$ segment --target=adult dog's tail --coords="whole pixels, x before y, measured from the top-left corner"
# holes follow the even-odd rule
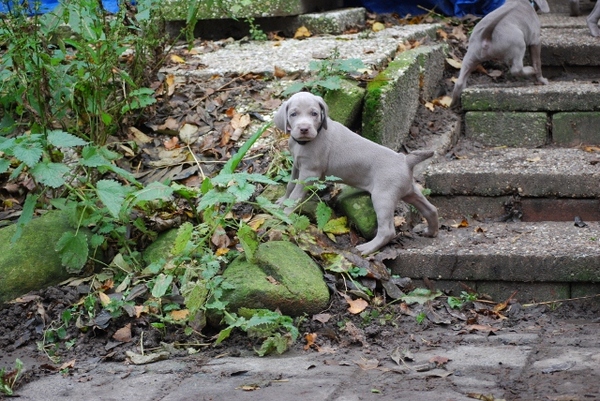
[[[434,151],[430,150],[418,150],[410,153],[406,155],[406,161],[411,170],[419,163],[433,156],[434,155]]]

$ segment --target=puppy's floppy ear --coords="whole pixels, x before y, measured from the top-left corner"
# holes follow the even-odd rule
[[[286,102],[283,102],[278,110],[274,116],[274,122],[277,128],[282,131],[287,133],[287,125],[288,127],[287,115],[288,105],[289,107],[288,101],[284,101]]]
[[[327,130],[328,109],[328,107],[322,97],[317,97],[318,99],[319,106],[321,110],[321,128]]]

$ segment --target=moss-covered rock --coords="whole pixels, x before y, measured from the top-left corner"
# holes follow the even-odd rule
[[[341,89],[329,91],[324,95],[324,99],[329,108],[329,117],[347,127],[352,127],[355,123],[360,115],[362,108],[363,99],[365,94],[365,89],[361,87],[354,81],[343,80]]]
[[[374,210],[370,194],[365,191],[347,186],[345,186],[337,197],[337,207],[348,219],[356,228],[365,239],[370,240],[375,237],[377,230],[377,217]]]
[[[145,249],[143,253],[143,257],[144,261],[148,264],[159,261],[161,259],[165,259],[169,256],[175,242],[177,235],[178,230],[174,228],[167,231],[163,232]]]
[[[49,286],[55,285],[71,276],[62,265],[60,256],[55,250],[56,245],[61,236],[68,231],[76,231],[70,226],[68,214],[61,211],[53,211],[31,221],[24,227],[22,235],[17,242],[11,245],[11,239],[16,232],[17,226],[13,225],[0,229],[0,302],[5,302],[34,290],[39,290]],[[86,229],[82,232],[88,233]]]
[[[239,307],[252,308],[264,308],[272,310],[278,309],[284,314],[292,316],[317,313],[325,309],[329,301],[329,291],[324,281],[321,269],[308,255],[294,244],[284,241],[272,241],[260,245],[255,255],[255,263],[249,262],[244,255],[239,256],[225,269],[223,276],[227,281],[235,286],[235,290],[229,290],[224,294],[223,299],[229,302],[227,309],[236,313]]]

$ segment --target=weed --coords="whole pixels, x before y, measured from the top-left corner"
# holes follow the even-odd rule
[[[450,307],[454,309],[460,309],[467,302],[471,302],[477,300],[477,294],[472,294],[465,291],[461,291],[460,297],[455,297],[449,296],[447,301]]]
[[[416,322],[421,325],[426,318],[427,317],[426,312],[423,311],[416,315]]]
[[[245,19],[249,26],[250,39],[257,41],[267,41],[268,39],[267,35],[266,34],[263,30],[261,30],[259,25],[255,24],[255,20],[253,17],[249,17]]]
[[[4,368],[0,369],[0,393],[8,396],[12,396],[14,388],[18,380],[20,375],[23,370],[23,364],[20,359],[17,358],[15,361],[15,367],[13,371],[8,371]]]
[[[339,49],[335,48],[330,57],[324,60],[309,62],[309,69],[315,77],[303,82],[295,83],[289,86],[281,95],[286,96],[299,92],[305,88],[314,94],[322,96],[328,91],[341,89],[342,79],[346,77],[350,74],[358,73],[360,70],[366,68],[361,59],[340,59]]]

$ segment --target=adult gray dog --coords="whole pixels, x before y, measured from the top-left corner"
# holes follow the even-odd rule
[[[328,107],[322,98],[307,92],[301,92],[295,94],[282,104],[274,116],[274,122],[279,129],[290,134],[289,147],[294,160],[291,179],[287,187],[286,194],[277,202],[282,203],[287,199],[300,200],[308,193],[303,184],[309,178],[323,179],[327,176],[334,176],[339,178],[346,184],[369,192],[377,218],[378,227],[376,236],[370,241],[356,247],[364,255],[375,252],[395,237],[394,212],[398,202],[402,200],[416,207],[429,224],[425,235],[435,237],[438,233],[438,211],[425,197],[416,186],[413,180],[413,169],[415,165],[433,155],[433,151],[416,151],[405,155],[368,140],[328,117]],[[293,211],[293,207],[286,207],[285,212],[289,214]]]
[[[547,84],[548,80],[542,76],[541,65],[540,22],[535,9],[529,0],[507,0],[504,5],[485,16],[475,27],[469,39],[467,52],[463,60],[459,76],[454,88],[451,106],[455,107],[459,105],[461,93],[466,86],[468,77],[482,61],[497,60],[503,61],[511,65],[510,71],[513,76],[534,76],[540,84]],[[533,0],[540,11],[546,13],[550,11],[546,0]],[[528,47],[532,66],[523,67],[523,59]]]

